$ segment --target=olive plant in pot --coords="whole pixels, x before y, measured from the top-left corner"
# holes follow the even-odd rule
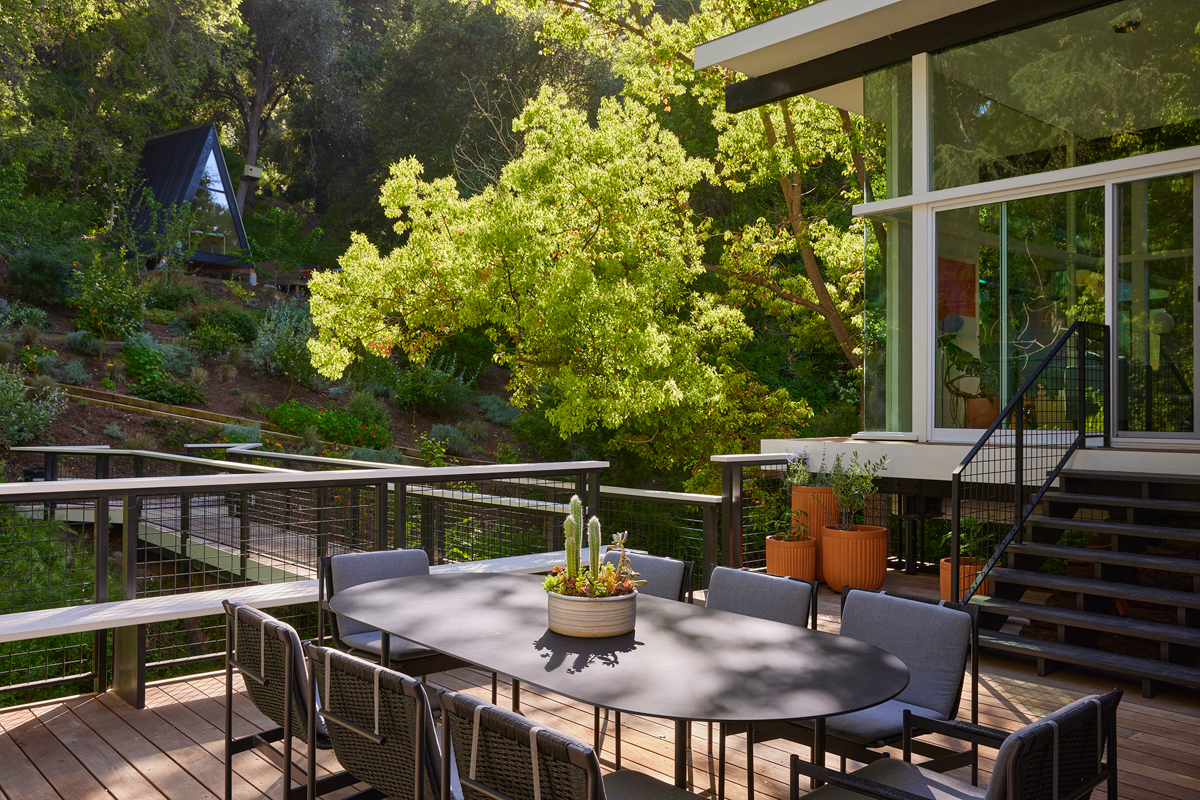
[[[886,465],[888,459],[884,456],[875,461],[861,461],[855,451],[847,464],[839,453],[827,479],[837,505],[837,523],[821,528],[822,571],[826,582],[834,591],[841,592],[844,586],[876,590],[882,586],[886,573],[888,539],[886,527],[856,524],[857,515],[865,509],[869,497],[876,491],[875,481]]]
[[[570,500],[570,513],[564,523],[567,564],[554,567],[543,583],[547,593],[549,629],[559,634],[584,638],[598,638],[622,635],[633,631],[635,625],[637,586],[646,583],[638,580],[624,549],[627,532],[613,535],[612,546],[620,548],[620,558],[617,565],[601,563],[601,525],[594,515],[588,523],[589,564],[586,568],[581,565],[584,526],[582,503],[577,495]]]
[[[951,582],[951,560],[954,554],[941,559],[939,565],[940,599],[947,601],[958,601],[965,590],[973,584],[976,576],[986,564],[986,559],[979,555],[987,551],[991,543],[988,527],[994,520],[989,516],[985,519],[970,517],[960,517],[959,526],[958,580],[959,584],[957,593],[952,591]],[[943,536],[941,544],[944,549],[948,549],[952,544],[952,529]],[[989,581],[984,580],[975,594],[990,595]]]
[[[808,453],[791,453],[788,459],[785,483],[788,488],[791,509],[787,528],[766,538],[766,569],[768,573],[809,580],[821,580],[819,532],[824,525],[836,520],[836,502],[831,489],[824,484],[825,471],[811,472]]]

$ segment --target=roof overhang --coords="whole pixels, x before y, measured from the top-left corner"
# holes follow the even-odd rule
[[[752,77],[726,87],[726,110],[733,112],[746,110],[784,98],[842,85],[835,93],[845,97],[864,73],[928,52],[1109,3],[1116,0],[826,0],[695,47],[694,64],[697,69],[719,65]]]

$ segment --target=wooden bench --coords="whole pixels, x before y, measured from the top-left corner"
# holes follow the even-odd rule
[[[0,643],[61,635],[113,630],[113,691],[132,707],[141,708],[145,705],[146,666],[145,647],[147,624],[224,614],[222,600],[240,600],[256,608],[265,609],[294,604],[318,602],[318,580],[311,579],[232,588],[13,613],[0,615]],[[469,562],[431,566],[433,574],[472,573],[518,573],[531,574],[550,571],[555,565],[565,563],[565,550]],[[586,547],[580,557],[587,561]]]

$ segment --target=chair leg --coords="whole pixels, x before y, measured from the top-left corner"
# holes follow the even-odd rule
[[[498,698],[498,675],[496,672],[492,672],[491,677],[491,704],[496,705]]]
[[[615,752],[615,765],[618,770],[621,768],[621,711],[615,711],[614,728]]]
[[[520,683],[518,679],[514,678],[512,681],[512,710],[517,713],[520,713]]]
[[[594,749],[599,757],[601,750],[600,727],[600,706],[594,706]]]
[[[725,723],[719,723],[719,743],[718,786],[718,800],[724,800],[725,788],[726,760],[726,728]]]
[[[752,725],[748,725],[746,733],[747,761],[747,800],[753,800],[755,791],[754,768],[754,731]]]

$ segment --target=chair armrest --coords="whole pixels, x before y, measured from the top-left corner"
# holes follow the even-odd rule
[[[1006,732],[992,728],[959,721],[934,719],[914,714],[908,710],[904,710],[903,734],[906,741],[914,735],[920,735],[924,733],[933,733],[945,735],[975,744],[998,748],[1008,736]]]
[[[831,770],[802,760],[794,753],[791,758],[792,775],[802,774],[825,783],[847,789],[877,800],[926,800],[918,795],[864,778]]]

